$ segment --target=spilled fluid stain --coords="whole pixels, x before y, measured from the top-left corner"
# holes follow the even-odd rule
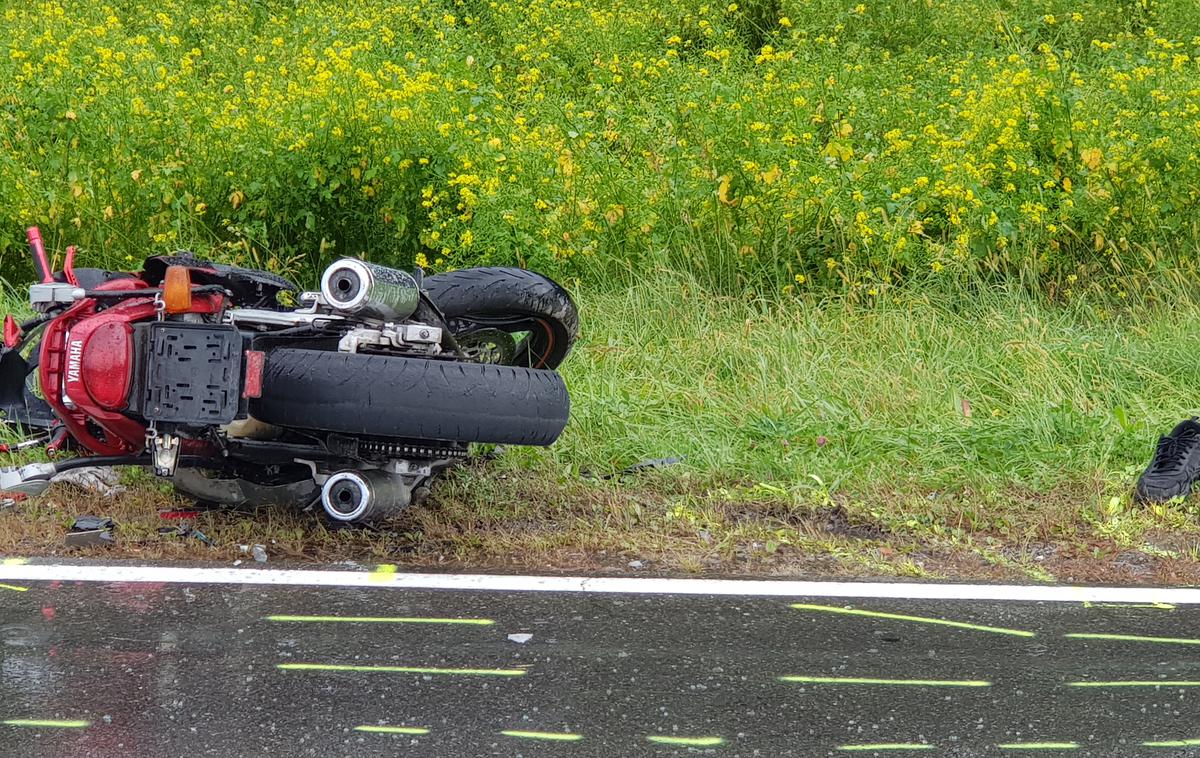
[[[273,615],[264,617],[266,621],[292,623],[380,623],[403,624],[433,624],[486,626],[494,625],[494,621],[490,619],[464,618],[386,617],[338,616],[320,615]]]
[[[421,727],[393,726],[375,725],[362,725],[354,727],[355,731],[371,733],[397,734],[412,735],[428,735],[431,730]]]
[[[386,583],[391,581],[398,570],[396,565],[390,564],[381,564],[372,571],[370,577],[370,581],[380,583]]]
[[[499,734],[510,737],[523,739],[568,742],[573,742],[583,740],[583,735],[572,733],[562,733],[518,730],[504,730]]]
[[[904,621],[916,623],[945,626],[967,630],[1022,637],[1036,637],[1034,632],[1006,628],[981,625],[938,618],[917,616],[813,604],[791,604],[792,609],[818,611],[823,612],[862,617]]]
[[[403,673],[437,675],[494,676],[504,677],[523,676],[527,672],[523,669],[495,669],[449,668],[394,666],[303,663],[286,663],[275,666],[281,670],[347,672]]]
[[[651,735],[646,738],[650,743],[687,747],[709,747],[718,746],[724,744],[724,738],[717,736],[689,737],[684,737],[660,735]]]
[[[85,728],[91,725],[91,722],[86,720],[64,720],[42,719],[9,719],[1,721],[4,725],[20,727],[49,728],[59,728],[74,729]]]
[[[1141,743],[1144,747],[1159,748],[1175,748],[1200,747],[1200,739],[1183,739],[1185,740],[1163,741],[1148,741]]]
[[[920,743],[874,743],[872,744],[850,744],[837,747],[838,751],[849,752],[888,751],[900,751],[931,750],[935,748],[931,745]]]
[[[839,677],[797,676],[782,676],[777,679],[783,682],[797,683],[863,685],[900,686],[933,687],[970,687],[975,688],[992,686],[992,682],[980,680],[932,680],[910,679],[886,679]]]

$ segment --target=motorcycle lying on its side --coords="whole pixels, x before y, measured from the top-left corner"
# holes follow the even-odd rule
[[[39,283],[30,286],[30,303],[37,316],[23,323],[5,317],[0,365],[0,419],[25,439],[0,448],[8,451],[42,445],[53,461],[0,469],[0,491],[39,495],[57,473],[84,466],[148,466],[194,500],[227,505],[294,504],[306,507],[319,503],[334,522],[361,524],[385,518],[427,495],[434,475],[467,457],[470,443],[547,446],[556,441],[568,420],[569,396],[557,369],[578,335],[578,312],[567,291],[545,276],[515,268],[472,268],[426,277],[352,258],[338,260],[324,270],[318,291],[303,291],[276,274],[205,262],[187,253],[149,257],[138,274],[74,267],[74,248],[67,248],[62,272],[52,272],[38,228],[27,231]]]

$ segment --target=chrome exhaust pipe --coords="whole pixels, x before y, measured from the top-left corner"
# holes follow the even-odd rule
[[[332,264],[324,271],[321,281],[321,293],[326,303],[336,311],[386,322],[402,321],[412,315],[418,307],[420,296],[420,289],[414,277],[406,272],[377,265],[351,258],[344,258]]]
[[[399,511],[411,502],[412,488],[399,479],[379,470],[364,471],[344,470],[328,476],[322,487],[321,501],[326,514],[335,521],[345,523],[364,523],[384,517]]]

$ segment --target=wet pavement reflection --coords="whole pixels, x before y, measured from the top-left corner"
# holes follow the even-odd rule
[[[540,594],[357,588],[32,582],[0,588],[0,756],[375,756],[905,755],[985,756],[1029,753],[1092,756],[1200,756],[1200,641],[1195,638],[1200,609],[1063,604],[703,597]]]

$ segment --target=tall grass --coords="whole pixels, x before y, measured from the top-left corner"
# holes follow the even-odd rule
[[[1017,275],[1068,298],[1089,287],[1135,295],[1170,271],[1194,278],[1200,173],[1194,115],[1200,106],[1200,23],[1192,0],[749,0],[703,4],[679,0],[500,0],[343,0],[165,0],[159,3],[48,0],[7,6],[0,14],[6,49],[0,64],[0,262],[8,277],[20,277],[20,228],[40,223],[55,249],[76,241],[90,260],[130,264],[149,251],[184,246],[231,260],[309,276],[335,253],[354,253],[405,266],[417,260],[434,268],[492,262],[519,263],[594,285],[625,271],[684,270],[726,293],[741,288],[842,291],[867,300],[902,281],[928,276],[987,282]]]
[[[1143,306],[1135,318],[1087,305],[1058,308],[1017,288],[982,291],[969,303],[958,296],[908,292],[870,307],[811,299],[799,305],[711,296],[685,276],[659,275],[610,292],[581,291],[587,339],[565,367],[574,402],[573,422],[552,455],[563,464],[621,467],[639,459],[686,455],[690,469],[708,476],[856,490],[879,485],[927,488],[1018,485],[1044,489],[1144,464],[1157,434],[1200,407],[1200,364],[1194,358],[1200,335],[1200,308],[1188,301],[1169,307]]]
[[[566,368],[576,403],[574,423],[551,457],[566,466],[614,465],[680,453],[702,472],[800,483],[1017,481],[1038,487],[1141,460],[1154,433],[1192,407],[1200,370],[1194,362],[1200,168],[1200,19],[1191,0],[746,0],[742,2],[481,0],[165,0],[160,3],[49,0],[0,10],[7,51],[0,55],[0,273],[10,286],[29,278],[21,227],[39,223],[55,251],[78,242],[81,262],[134,267],[145,254],[178,247],[311,280],[323,264],[339,253],[434,268],[516,262],[563,278],[579,293],[586,338]]]

